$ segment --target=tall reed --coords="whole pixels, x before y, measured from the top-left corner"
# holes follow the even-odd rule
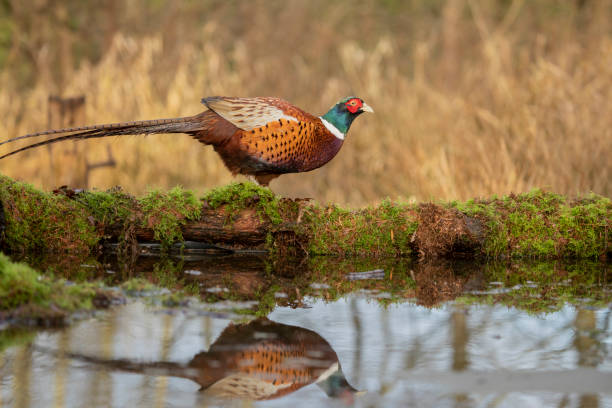
[[[221,24],[212,20],[201,26],[199,40],[169,45],[160,33],[139,37],[117,34],[99,62],[83,62],[64,77],[63,95],[86,95],[88,123],[100,123],[188,115],[201,111],[200,97],[212,95],[280,95],[312,113],[321,113],[344,95],[357,94],[376,110],[375,115],[364,115],[355,122],[339,155],[322,169],[306,174],[285,175],[272,183],[273,190],[287,196],[304,196],[356,206],[376,202],[387,196],[406,200],[457,199],[525,191],[538,186],[569,195],[591,191],[612,197],[612,42],[609,5],[604,6],[585,23],[558,26],[528,19],[531,2],[515,1],[500,14],[493,2],[448,0],[437,17],[426,17],[431,24],[405,39],[400,28],[363,27],[359,35],[340,36],[315,25],[309,35],[304,30],[316,21],[290,15],[281,27],[290,41],[263,46],[265,38],[280,38],[272,16],[252,8],[258,26],[246,28],[247,33],[221,42],[215,39],[228,36]],[[104,158],[109,143],[118,166],[92,172],[89,185],[101,189],[119,185],[136,194],[150,187],[166,188],[178,184],[201,191],[233,180],[212,149],[178,134],[78,142],[79,154],[91,162]],[[2,139],[46,128],[46,97],[57,90],[50,74],[40,73],[40,79],[27,89],[17,85],[9,69],[0,74],[0,134]],[[49,152],[40,148],[0,162],[0,172],[48,188],[63,184],[63,179],[49,170]],[[71,142],[53,149],[52,153],[72,167],[61,174],[80,171],[78,162],[70,161]],[[302,2],[289,1],[283,10],[312,10]],[[336,8],[320,18],[330,24],[339,21]],[[320,50],[321,59],[312,58]]]

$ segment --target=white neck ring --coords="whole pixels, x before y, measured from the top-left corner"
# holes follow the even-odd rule
[[[322,117],[320,117],[320,119],[326,128],[336,137],[341,140],[344,140],[345,136],[346,135],[339,130],[334,126],[334,125],[327,121]]]

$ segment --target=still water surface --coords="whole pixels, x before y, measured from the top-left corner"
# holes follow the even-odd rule
[[[532,314],[502,305],[466,305],[450,302],[429,308],[409,302],[385,306],[359,293],[331,302],[308,298],[306,308],[277,307],[268,317],[240,324],[231,314],[209,312],[201,308],[167,309],[134,301],[62,330],[37,332],[31,341],[4,350],[0,355],[0,407],[206,407],[227,406],[296,407],[337,406],[388,407],[398,406],[435,407],[612,407],[612,320],[610,307],[578,307],[567,305],[552,313]]]

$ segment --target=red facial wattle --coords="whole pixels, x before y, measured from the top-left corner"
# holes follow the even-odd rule
[[[347,110],[351,113],[355,114],[363,106],[363,102],[359,99],[357,98],[353,98],[345,103]]]

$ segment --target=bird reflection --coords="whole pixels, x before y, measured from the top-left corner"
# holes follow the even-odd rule
[[[198,353],[187,365],[170,362],[152,362],[144,363],[123,359],[104,359],[71,353],[63,354],[74,358],[115,370],[140,373],[147,375],[172,376],[189,379],[201,385],[201,391],[208,396],[219,398],[230,398],[256,400],[274,399],[291,393],[309,384],[316,383],[329,397],[341,399],[346,402],[351,402],[357,390],[348,383],[341,369],[337,355],[326,340],[313,331],[299,327],[277,323],[263,317],[245,324],[229,324],[208,350]]]

